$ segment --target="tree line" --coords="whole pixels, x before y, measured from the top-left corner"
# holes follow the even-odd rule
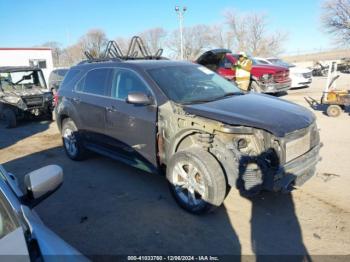
[[[269,30],[268,16],[258,13],[250,13],[242,14],[229,10],[224,13],[224,23],[211,25],[201,24],[183,28],[184,41],[184,48],[185,52],[184,57],[187,60],[195,60],[203,52],[211,48],[225,48],[237,51],[244,51],[254,56],[260,56],[265,57],[272,56],[276,56],[282,53],[284,45],[288,37],[287,32]],[[80,37],[76,43],[67,47],[63,47],[59,42],[55,41],[44,43],[43,46],[51,47],[53,52],[54,66],[70,66],[84,59],[84,51],[89,51],[92,55],[97,56],[103,52],[109,39],[102,29],[91,29],[87,33]],[[349,46],[350,37],[350,0],[324,0],[322,7],[321,21],[324,29],[330,34],[335,36],[335,45]],[[179,59],[180,55],[180,45],[179,30],[168,31],[161,27],[156,27],[137,33],[141,37],[153,55],[160,48],[165,49],[167,56],[173,59]],[[130,40],[128,37],[116,37],[115,39],[120,46],[124,53],[126,53]]]
[[[184,42],[184,59],[193,61],[203,52],[211,48],[226,48],[238,51],[244,51],[255,56],[271,56],[280,54],[283,50],[283,46],[287,38],[287,33],[278,31],[273,31],[268,29],[268,17],[262,14],[253,13],[243,14],[239,14],[233,11],[226,11],[224,14],[224,22],[220,24],[208,25],[204,24],[200,24],[183,28]],[[97,56],[103,52],[109,40],[102,29],[91,29],[80,37],[76,43],[70,46],[64,47],[57,41],[51,41],[43,44],[43,46],[52,47],[54,66],[70,66],[80,61],[85,58],[84,51],[89,51],[92,55]],[[161,27],[156,27],[137,33],[141,37],[151,53],[155,53],[159,48],[163,48],[167,56],[173,59],[179,59],[180,55],[180,47],[179,30],[168,31]],[[126,53],[130,40],[128,37],[117,37],[112,40],[116,40],[124,53]]]

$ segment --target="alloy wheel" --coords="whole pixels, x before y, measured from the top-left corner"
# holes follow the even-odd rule
[[[179,198],[185,203],[191,206],[197,206],[201,205],[205,203],[204,199],[207,192],[206,186],[203,177],[198,169],[191,163],[180,162],[175,165],[173,172],[173,184],[175,187],[175,191]]]
[[[64,144],[66,149],[69,154],[69,155],[74,156],[76,155],[78,150],[76,137],[75,136],[74,131],[69,128],[66,128],[64,131],[63,136]]]

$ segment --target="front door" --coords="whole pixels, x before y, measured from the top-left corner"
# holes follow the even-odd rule
[[[157,105],[136,105],[127,103],[126,99],[129,93],[134,92],[141,92],[146,94],[152,96],[151,90],[148,86],[137,73],[129,69],[117,68],[114,72],[110,94],[111,98],[107,106],[106,115],[106,122],[105,133],[113,139],[113,145],[120,148],[135,161],[134,164],[139,167],[144,169],[135,157],[149,163],[154,167],[157,165],[156,135],[157,131],[156,125],[157,119]]]

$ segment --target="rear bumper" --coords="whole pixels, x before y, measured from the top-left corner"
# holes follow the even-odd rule
[[[268,184],[266,189],[273,191],[286,191],[291,186],[301,186],[315,174],[316,169],[316,165],[320,160],[319,152],[322,145],[323,144],[319,144],[311,150],[303,155],[295,159],[280,167],[274,176],[273,181],[269,186]]]
[[[274,93],[286,91],[290,89],[291,87],[291,80],[287,81],[278,83],[274,82],[268,83],[260,83],[260,85],[264,93]]]

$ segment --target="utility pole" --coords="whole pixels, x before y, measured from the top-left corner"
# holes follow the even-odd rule
[[[184,60],[184,45],[183,28],[183,22],[184,14],[188,8],[184,7],[183,7],[181,11],[179,6],[175,6],[175,10],[178,15],[179,21],[180,40],[180,54],[181,60]]]

